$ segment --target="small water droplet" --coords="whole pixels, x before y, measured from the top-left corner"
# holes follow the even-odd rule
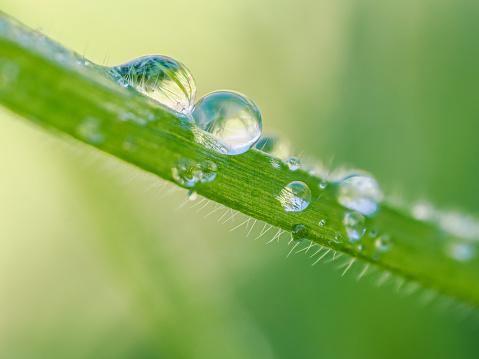
[[[318,185],[318,186],[320,190],[324,190],[327,186],[327,181],[323,180],[321,180]]]
[[[168,57],[156,55],[158,56],[147,56],[138,58],[118,66],[111,67],[107,67],[113,77],[117,78],[119,84],[125,87],[132,87],[138,91],[167,107],[179,113],[188,114],[191,110],[196,98],[196,86],[191,73],[182,63]]]
[[[385,234],[382,234],[376,239],[375,244],[376,249],[381,252],[384,252],[390,249],[391,245],[392,245],[391,242],[389,235]]]
[[[99,119],[92,117],[86,117],[78,126],[76,130],[77,135],[81,138],[87,142],[91,144],[98,145],[103,143],[105,138],[104,137],[100,130],[101,121]]]
[[[465,262],[470,260],[475,257],[476,252],[476,248],[470,243],[450,243],[447,247],[447,254],[452,258],[456,260],[461,262]]]
[[[187,197],[189,201],[194,201],[196,200],[198,196],[196,191],[192,190],[190,190],[189,192],[188,190]]]
[[[207,183],[212,181],[216,178],[217,174],[217,166],[214,162],[209,160],[205,160],[200,163],[201,178],[201,182],[203,183]]]
[[[351,243],[353,243],[361,239],[366,229],[365,226],[365,217],[361,213],[357,212],[346,212],[342,222],[344,223],[346,232]]]
[[[262,129],[262,122],[260,113],[256,106],[249,99],[242,95],[234,92],[218,91],[209,94],[201,98],[195,105],[192,112],[192,117],[198,127],[210,134],[221,143],[223,148],[212,148],[220,153],[230,155],[236,155],[241,154],[247,151],[257,142],[260,137]]]
[[[285,163],[289,168],[291,171],[295,171],[299,169],[301,165],[301,163],[299,159],[295,157],[291,157],[285,161]]]
[[[259,141],[255,144],[255,148],[263,152],[271,155],[278,158],[283,159],[288,157],[291,151],[291,147],[289,142],[285,139],[277,134],[272,133],[268,133],[262,135]]]
[[[320,225],[318,226],[324,226],[326,223],[326,219],[321,219],[318,224]]]
[[[342,236],[340,233],[336,233],[334,237],[334,241],[335,243],[339,243],[341,242]]]
[[[371,229],[368,234],[369,236],[369,237],[373,238],[377,237],[379,233],[378,232],[376,229]]]
[[[370,216],[377,212],[379,204],[383,197],[383,195],[376,181],[370,177],[362,175],[353,175],[345,178],[338,186],[338,202],[345,207],[359,212],[365,215]]]
[[[308,234],[307,228],[302,224],[296,224],[292,226],[291,234],[293,239],[293,240],[301,242],[307,238]]]
[[[361,244],[357,244],[356,247],[357,252],[358,251],[362,251],[363,249],[363,245]]]
[[[281,191],[277,198],[280,202],[284,209],[289,212],[297,212],[302,211],[308,207],[311,201],[311,192],[308,186],[304,183],[300,181],[293,181],[284,187]]]
[[[190,159],[185,158],[178,161],[175,167],[172,168],[172,175],[175,180],[181,185],[189,188],[194,186],[200,180],[201,176],[201,172],[197,163]]]

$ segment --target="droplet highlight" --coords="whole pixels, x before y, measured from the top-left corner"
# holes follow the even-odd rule
[[[195,105],[192,112],[192,117],[197,126],[211,135],[220,142],[222,146],[217,146],[213,148],[217,152],[228,155],[236,155],[241,154],[249,150],[260,139],[262,128],[262,122],[260,112],[251,100],[239,93],[223,91],[217,91],[209,94],[201,98]]]
[[[308,235],[308,232],[306,227],[302,224],[296,224],[292,226],[291,235],[293,240],[300,242],[306,239]]]
[[[283,188],[277,198],[286,212],[298,212],[302,211],[308,207],[311,201],[311,192],[308,186],[304,183],[300,181],[291,182]]]
[[[377,183],[372,177],[361,175],[353,175],[346,178],[338,184],[337,198],[339,203],[345,207],[356,211],[368,216],[372,215],[377,212],[380,202],[382,201],[383,195]]]
[[[121,65],[107,68],[112,76],[117,79],[118,83],[124,87],[131,87],[167,107],[179,113],[188,114],[191,110],[194,104],[196,96],[196,86],[191,72],[181,63],[171,58],[164,56],[156,55],[154,56],[147,56],[138,58]]]

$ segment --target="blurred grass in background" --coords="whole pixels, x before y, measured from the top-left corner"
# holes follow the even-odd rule
[[[182,190],[161,199],[156,180],[82,145],[60,141],[29,126],[2,109],[0,116],[0,339],[0,358],[301,358],[474,358],[479,348],[477,319],[463,319],[435,304],[421,305],[420,293],[404,299],[391,284],[376,290],[371,277],[356,283],[359,265],[342,278],[333,264],[310,267],[311,261],[303,254],[284,259],[289,250],[284,244],[264,246],[265,240],[245,239],[246,229],[228,233],[234,224],[219,225],[216,216],[186,208],[173,212],[186,193]],[[120,1],[2,0],[0,9],[98,63],[112,66],[145,54],[165,54],[186,63],[195,76],[200,96],[217,89],[234,89],[249,95],[262,111],[264,127],[288,134],[296,149],[333,165],[351,164],[374,173],[387,193],[404,195],[408,200],[427,199],[444,208],[460,208],[477,213],[478,192],[479,70],[479,3],[475,1],[284,1]]]

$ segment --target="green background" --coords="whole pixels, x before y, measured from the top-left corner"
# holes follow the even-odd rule
[[[271,234],[255,241],[244,228],[229,232],[239,221],[222,225],[217,221],[222,211],[205,218],[212,206],[197,212],[188,205],[174,211],[187,193],[87,147],[46,134],[1,109],[0,124],[0,358],[406,358],[477,358],[479,329],[478,316],[442,298],[427,302],[427,291],[404,297],[394,279],[376,289],[379,273],[369,274],[357,283],[362,267],[356,263],[343,278],[337,268],[345,259],[311,268],[312,259],[300,254],[285,258],[290,249],[283,243],[264,246]],[[249,95],[262,112],[264,128],[287,133],[296,155],[313,156],[334,169],[347,164],[375,174],[387,194],[410,201],[427,200],[442,208],[461,209],[475,214],[478,201],[479,63],[479,1],[424,0],[416,1],[355,0],[285,1],[129,1],[1,0],[0,9],[100,64],[115,65],[145,54],[164,54],[184,62],[195,75],[199,97],[216,89],[233,89]]]

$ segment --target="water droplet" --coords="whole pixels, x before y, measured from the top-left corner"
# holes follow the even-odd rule
[[[272,133],[268,133],[262,135],[259,141],[255,144],[255,148],[263,152],[271,155],[278,158],[283,159],[287,158],[291,152],[291,148],[290,144],[287,140],[280,136],[276,134]]]
[[[284,187],[281,191],[277,198],[280,202],[284,209],[289,212],[297,212],[302,211],[308,207],[311,201],[311,192],[308,186],[304,183],[300,181],[293,181]]]
[[[373,238],[377,237],[379,233],[378,232],[376,229],[371,229],[368,234],[369,234],[369,237]]]
[[[383,234],[378,237],[375,242],[375,246],[377,250],[383,252],[389,250],[392,244],[391,245],[391,241],[389,235],[385,234]]]
[[[363,245],[361,244],[357,244],[356,247],[357,252],[358,251],[362,251],[363,249]]]
[[[318,185],[318,186],[320,190],[324,190],[327,186],[327,182],[325,180],[321,180]]]
[[[336,233],[334,237],[334,242],[336,243],[340,243],[341,239],[342,239],[342,235],[340,233]]]
[[[77,135],[84,140],[91,144],[98,145],[104,143],[104,136],[100,130],[101,121],[99,119],[92,117],[86,117],[78,126],[76,130]]]
[[[452,243],[447,246],[447,252],[450,257],[456,260],[461,262],[465,262],[470,260],[475,256],[476,252],[476,248],[470,243]]]
[[[321,219],[318,224],[320,225],[318,226],[324,226],[326,223],[326,219]]]
[[[125,87],[131,87],[171,109],[179,113],[188,114],[191,110],[194,104],[196,96],[196,86],[191,73],[183,64],[175,60],[165,56],[145,56],[133,60],[118,66],[108,68],[112,76],[117,78],[119,84]]]
[[[301,165],[301,163],[299,159],[295,157],[291,157],[285,161],[285,163],[289,168],[291,171],[295,171],[299,169]]]
[[[223,148],[214,149],[218,152],[229,155],[237,155],[246,152],[257,142],[260,137],[262,129],[262,122],[260,113],[256,106],[246,97],[237,93],[232,92],[218,91],[209,94],[201,98],[195,105],[192,113],[192,117],[199,128],[209,133],[225,147]]]
[[[357,212],[347,212],[344,217],[343,222],[346,232],[351,243],[353,243],[361,239],[366,229],[365,226],[365,217],[361,213]]]
[[[187,197],[189,201],[194,201],[196,200],[198,196],[196,191],[192,190],[190,190],[189,192],[188,190]]]
[[[216,178],[217,174],[217,166],[214,162],[209,160],[205,160],[200,163],[201,178],[201,182],[203,183],[207,183],[212,181]]]
[[[302,241],[307,238],[308,234],[308,232],[306,228],[303,224],[296,224],[292,226],[291,234],[294,241]]]
[[[172,175],[175,180],[181,185],[185,187],[193,187],[200,180],[201,176],[201,172],[197,163],[190,159],[182,159],[178,161],[176,166],[172,168]]]
[[[383,195],[376,181],[370,177],[362,175],[353,175],[344,179],[338,186],[338,202],[345,207],[359,212],[367,216],[372,215],[377,212],[379,204],[383,197]]]

